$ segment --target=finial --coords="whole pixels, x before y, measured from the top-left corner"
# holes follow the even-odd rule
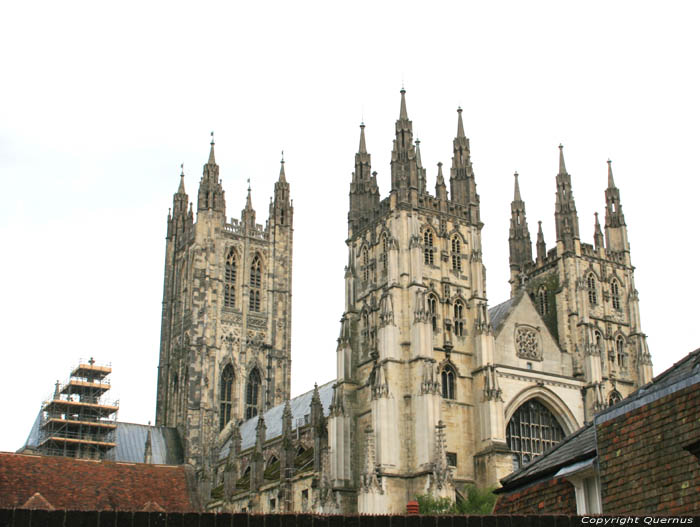
[[[211,141],[210,144],[213,145],[215,144],[214,137],[214,133],[212,130],[210,133],[211,137]]]
[[[459,106],[457,110],[458,114],[458,126],[457,137],[461,138],[465,137],[465,136],[462,117],[462,108],[460,107]]]
[[[518,175],[519,177],[518,171],[514,172],[514,201],[522,201],[521,195],[520,193]]]
[[[95,361],[93,357],[90,357],[89,361],[88,362],[90,365],[91,366],[95,364]]]
[[[400,118],[401,119],[409,120],[408,119],[406,106],[405,95],[406,91],[403,87],[403,84],[400,92],[401,94]]]
[[[608,188],[614,188],[615,186],[612,169],[612,162],[609,158],[607,161],[608,167]]]
[[[281,182],[286,182],[286,178],[284,168],[285,161],[284,158],[284,150],[281,151],[280,172],[278,181]]]
[[[214,146],[215,144],[214,137],[214,133],[213,131],[211,132],[210,153],[208,163],[209,164],[215,164]]]
[[[282,150],[281,153],[281,162],[283,165],[285,161],[284,160],[284,150]]]
[[[364,122],[361,122],[360,126],[361,130],[360,139],[359,149],[359,153],[367,153],[366,146],[365,136],[364,131],[365,126]]]
[[[250,178],[247,179],[248,187],[248,191],[250,194],[251,189],[250,180]]]
[[[563,150],[563,146],[560,142],[558,149],[559,148],[560,153],[559,158],[559,174],[567,174],[564,159]]]
[[[181,163],[181,176],[185,177],[184,176],[184,163]]]

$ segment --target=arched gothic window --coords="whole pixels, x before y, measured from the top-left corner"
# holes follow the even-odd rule
[[[426,229],[424,233],[424,263],[427,265],[433,265],[434,261],[434,256],[433,252],[434,248],[433,239],[433,234],[430,229]]]
[[[622,400],[620,393],[615,390],[614,390],[610,393],[608,401],[610,407]]]
[[[464,328],[465,324],[464,317],[464,307],[463,303],[459,299],[454,304],[454,334],[459,337],[464,336]]]
[[[457,272],[461,272],[462,267],[461,252],[461,244],[460,240],[458,236],[453,236],[451,245],[452,253],[452,269]]]
[[[538,290],[537,297],[537,309],[541,316],[545,316],[548,312],[548,305],[547,292],[546,288],[542,287]]]
[[[590,305],[593,306],[597,305],[597,298],[596,279],[593,273],[590,273],[587,278],[588,297]]]
[[[222,430],[231,419],[232,414],[233,394],[234,371],[231,364],[227,364],[222,371],[220,382],[220,430]]]
[[[612,307],[617,310],[621,309],[620,308],[620,289],[619,284],[617,280],[613,280],[611,284],[611,289]]]
[[[250,274],[249,307],[250,311],[261,312],[261,294],[262,272],[262,263],[259,255],[256,255],[254,258],[250,268]]]
[[[506,438],[508,446],[513,452],[513,466],[514,470],[528,463],[562,440],[564,433],[562,428],[554,415],[542,404],[538,400],[531,399],[519,407],[508,422]]]
[[[250,419],[258,414],[259,399],[261,382],[260,375],[256,367],[254,368],[249,375],[246,387],[246,406],[245,413],[246,419]]]
[[[621,335],[616,338],[616,357],[617,365],[621,368],[625,368],[626,364],[625,343],[624,339]]]
[[[441,373],[441,377],[442,397],[446,399],[455,399],[455,371],[451,366],[447,365],[443,369]]]
[[[428,311],[432,326],[433,331],[437,331],[437,307],[438,303],[437,298],[434,294],[430,294],[427,301],[428,303]]]
[[[366,284],[369,280],[370,275],[369,262],[369,255],[367,247],[364,247],[362,251],[362,263],[363,279]]]
[[[224,307],[234,307],[236,298],[237,260],[236,254],[233,248],[231,248],[226,258],[224,276]]]

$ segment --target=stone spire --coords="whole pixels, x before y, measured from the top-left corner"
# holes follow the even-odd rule
[[[185,190],[184,177],[184,165],[181,163],[181,169],[180,180],[177,192],[173,196],[173,202],[172,215],[168,219],[168,239],[173,235],[180,235],[191,226],[192,222],[191,213],[188,213],[188,208],[189,198]]]
[[[275,184],[274,191],[274,198],[270,208],[269,218],[273,219],[275,225],[292,225],[292,220],[293,208],[291,204],[289,190],[289,185],[286,179],[284,153],[282,150],[282,155],[280,163],[280,171],[278,180]]]
[[[599,221],[597,212],[594,213],[595,218],[594,227],[594,241],[595,249],[598,250],[604,248],[604,238]]]
[[[391,160],[391,186],[392,192],[401,189],[405,190],[412,189],[418,190],[418,178],[416,160],[416,153],[413,138],[412,123],[408,118],[406,107],[405,90],[401,89],[401,101],[400,114],[395,126],[395,141],[394,139]],[[408,194],[404,192],[400,197],[401,200],[408,200]]]
[[[470,146],[469,141],[464,132],[464,127],[462,117],[462,108],[457,108],[458,118],[457,135],[453,141],[453,153],[450,180],[450,196],[452,201],[462,205],[469,209],[470,219],[471,223],[479,223],[479,197],[476,191],[476,185],[470,155]]]
[[[427,193],[427,189],[426,170],[422,164],[420,149],[420,140],[416,139],[415,143],[416,147],[416,164],[418,176],[419,189],[419,193],[423,194]]]
[[[145,444],[144,455],[144,464],[153,464],[152,455],[152,437],[150,425],[147,432],[147,436]]]
[[[538,265],[544,261],[546,257],[546,246],[543,234],[542,227],[542,222],[538,220],[538,229],[536,246],[537,254],[537,261]]]
[[[223,218],[225,218],[225,201],[224,194],[219,177],[219,168],[215,161],[213,131],[211,135],[210,151],[208,160],[203,169],[203,175],[200,184],[198,194],[198,211],[212,211],[221,213]]]
[[[440,200],[447,200],[447,191],[442,169],[443,163],[438,161],[438,173],[436,181],[436,197]]]
[[[378,210],[379,204],[379,193],[376,181],[376,173],[371,172],[371,155],[367,152],[365,134],[365,124],[361,122],[360,129],[360,134],[359,149],[355,156],[355,169],[352,175],[352,179],[350,187],[350,208],[348,216],[349,224],[349,229],[354,230],[359,229],[365,222],[370,221],[374,213]]]
[[[620,199],[620,191],[615,185],[612,169],[612,162],[608,159],[608,187],[605,191],[606,204],[605,229],[606,246],[609,251],[618,252],[629,252],[629,245],[627,235],[627,230]]]
[[[509,237],[511,280],[512,292],[514,293],[520,286],[520,276],[532,262],[532,249],[531,240],[526,218],[525,204],[521,197],[517,171],[514,174],[514,198],[511,204],[511,215]]]
[[[244,228],[250,232],[254,231],[256,223],[256,214],[252,204],[250,181],[248,179],[248,185],[246,203],[245,207],[242,211],[241,215]]]
[[[571,177],[566,169],[563,152],[563,145],[559,144],[559,172],[556,178],[556,185],[557,187],[555,205],[555,218],[557,242],[564,242],[564,250],[573,250],[574,240],[579,240],[579,223],[571,183]]]

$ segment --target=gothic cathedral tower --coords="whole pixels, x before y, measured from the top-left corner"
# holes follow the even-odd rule
[[[631,263],[627,229],[620,201],[620,193],[614,182],[611,164],[608,160],[608,185],[605,191],[606,209],[604,235],[596,212],[594,227],[594,244],[581,243],[579,232],[579,221],[573,194],[571,178],[565,166],[563,148],[560,144],[555,203],[556,246],[547,251],[540,221],[536,244],[536,257],[533,262],[530,236],[525,216],[525,208],[516,174],[510,233],[511,296],[515,296],[522,287],[528,292],[550,331],[557,339],[562,350],[572,356],[574,375],[585,381],[584,396],[586,421],[592,420],[594,413],[616,402],[652,379],[652,366],[645,335],[641,329],[638,295],[634,282],[634,268]]]
[[[330,479],[343,511],[366,513],[402,512],[407,499],[426,492],[454,497],[453,481],[475,481],[492,484],[511,471],[510,455],[505,443],[502,400],[494,378],[493,352],[494,342],[487,306],[485,272],[482,262],[480,206],[470,155],[469,139],[465,136],[461,108],[458,112],[457,134],[454,139],[449,199],[441,162],[438,166],[435,194],[429,194],[418,141],[413,140],[412,123],[408,117],[403,89],[391,158],[391,192],[381,202],[367,147],[363,123],[350,190],[349,234],[347,242],[349,258],[345,276],[346,300],[337,350],[337,378],[329,417]]]
[[[249,418],[290,398],[291,345],[291,300],[293,213],[283,160],[265,228],[257,223],[252,203],[250,187],[241,220],[226,221],[226,206],[212,139],[210,152],[199,186],[196,222],[184,186],[184,172],[173,200],[173,211],[168,217],[156,418],[157,425],[177,427],[184,442],[185,461],[207,473],[207,468],[216,462],[219,446],[239,420]]]

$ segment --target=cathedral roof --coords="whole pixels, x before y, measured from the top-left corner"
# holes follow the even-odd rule
[[[59,456],[43,456],[8,453],[0,453],[0,508],[22,507],[25,503],[29,506],[60,509],[81,510],[129,510],[136,511],[157,505],[167,511],[193,512],[199,509],[194,492],[194,474],[188,474],[188,469],[183,466],[149,465],[141,463],[123,463],[78,459]]]
[[[290,405],[292,413],[292,430],[310,423],[310,405],[314,390],[309,391],[290,400]],[[263,414],[266,426],[266,442],[282,435],[282,417],[285,404],[283,403],[270,409]],[[240,424],[241,450],[252,448],[255,444],[258,415]],[[319,394],[323,409],[324,416],[328,416],[333,393],[333,386],[336,381],[334,380],[318,387]],[[228,455],[231,444],[230,438],[220,450],[220,459],[225,459]]]
[[[516,297],[514,297],[493,307],[489,309],[489,317],[493,328],[496,332],[500,327],[500,326],[505,320],[511,309],[515,304]]]

